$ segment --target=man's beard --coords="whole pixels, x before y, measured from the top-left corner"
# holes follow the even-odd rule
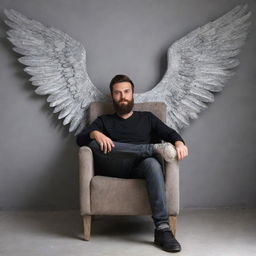
[[[127,100],[122,99],[119,101],[118,102],[113,100],[113,106],[115,110],[117,113],[123,115],[121,114],[126,114],[132,111],[132,110],[134,106],[134,98],[131,98],[133,99],[129,101]],[[126,100],[127,104],[119,103],[121,102]]]

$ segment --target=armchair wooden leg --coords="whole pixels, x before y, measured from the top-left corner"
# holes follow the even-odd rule
[[[84,217],[83,215],[83,219],[84,233],[84,240],[88,241],[90,240],[91,226],[91,216],[85,215]]]
[[[177,217],[175,216],[169,216],[169,225],[174,235],[175,237],[176,235],[176,229]]]

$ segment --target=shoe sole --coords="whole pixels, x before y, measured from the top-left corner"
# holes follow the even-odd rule
[[[181,250],[181,248],[173,249],[170,250],[170,248],[166,248],[162,246],[159,242],[155,241],[154,240],[154,244],[158,247],[165,251],[170,252],[177,253],[175,252],[180,252]]]

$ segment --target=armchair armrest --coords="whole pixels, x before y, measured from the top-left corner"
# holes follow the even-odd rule
[[[175,216],[179,214],[180,202],[179,180],[179,162],[177,158],[177,153],[176,152],[175,154],[173,160],[170,162],[164,162],[165,166],[165,175],[166,193],[166,197],[167,207],[170,214]],[[176,151],[175,147],[173,145],[174,150]]]
[[[90,182],[94,175],[94,170],[93,155],[92,151],[89,147],[85,146],[81,146],[79,150],[79,161],[80,191],[80,211],[81,215],[89,215],[91,214],[90,195]]]

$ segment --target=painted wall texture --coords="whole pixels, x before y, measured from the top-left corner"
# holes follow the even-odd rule
[[[143,92],[154,87],[165,73],[168,47],[174,42],[199,26],[217,18],[241,2],[236,0],[225,1],[221,0],[172,0],[144,0],[138,1],[110,0],[106,1],[100,0],[50,0],[41,1],[37,0],[0,0],[0,18],[3,18],[3,8],[13,8],[31,18],[64,31],[82,43],[87,51],[88,72],[92,81],[98,88],[107,94],[110,78],[119,73],[125,73],[133,79],[136,92]],[[45,99],[35,94],[32,86],[28,81],[29,76],[23,72],[24,66],[17,62],[18,55],[11,50],[11,45],[5,37],[6,26],[1,19],[0,24],[0,203],[0,209],[73,209],[79,207],[78,150],[74,138],[50,110]],[[255,62],[256,44],[256,2],[252,0],[245,0],[252,12],[250,33],[240,57],[241,62],[236,74],[227,84],[223,91],[215,94],[215,102],[199,115],[199,119],[192,121],[191,125],[180,132],[189,149],[189,156],[180,163],[181,207],[234,207],[239,206],[256,207],[256,159],[255,155],[256,135],[256,97],[256,66]]]

